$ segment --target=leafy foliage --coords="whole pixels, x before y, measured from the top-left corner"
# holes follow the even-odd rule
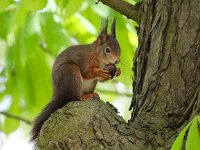
[[[100,28],[101,21],[107,17],[111,20],[116,16],[117,18],[117,36],[121,45],[122,53],[120,66],[122,70],[122,76],[117,81],[124,83],[127,87],[131,86],[132,81],[131,77],[132,73],[131,69],[134,50],[137,44],[136,32],[133,27],[137,25],[134,22],[126,19],[109,8],[100,3],[96,6],[95,1],[91,0],[84,1],[80,0],[72,1],[74,0],[36,0],[32,1],[24,0],[0,0],[0,84],[0,111],[6,111],[28,119],[32,120],[51,98],[52,91],[51,80],[51,69],[54,59],[62,50],[71,45],[78,44],[85,44],[93,42],[98,35]],[[19,121],[4,117],[1,121],[2,130],[7,133],[14,131],[19,125]],[[114,81],[108,81],[113,85],[115,84]],[[116,88],[110,88],[114,90]]]
[[[173,145],[171,149],[172,150],[179,150],[183,149],[190,150],[199,150],[200,146],[200,128],[199,130],[200,122],[200,116],[196,116],[181,132],[178,136]]]

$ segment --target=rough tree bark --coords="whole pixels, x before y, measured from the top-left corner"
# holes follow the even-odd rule
[[[131,121],[131,125],[139,132],[143,134],[145,143],[153,148],[162,147],[166,149],[170,148],[177,134],[187,122],[195,116],[199,114],[200,110],[200,66],[200,33],[199,35],[200,28],[200,0],[177,0],[173,1],[169,0],[149,0],[143,2],[141,17],[139,39],[139,44],[134,63],[135,81],[133,85],[134,89],[132,102],[133,110]]]
[[[135,77],[133,85],[132,116],[128,125],[122,118],[118,116],[115,108],[108,103],[105,103],[97,99],[85,102],[72,102],[56,112],[47,120],[43,126],[38,139],[38,144],[40,149],[70,149],[74,150],[85,149],[112,149],[116,150],[121,149],[127,150],[160,149],[170,149],[173,142],[180,131],[192,118],[200,113],[200,18],[200,0],[144,0],[136,8],[132,5],[134,12],[138,14],[128,18],[137,18],[139,25],[139,44],[134,61],[134,69]],[[131,8],[130,5],[122,5],[127,3],[120,0],[98,0],[108,5],[117,11],[125,15],[123,7]],[[123,2],[118,8],[116,4],[117,2]]]

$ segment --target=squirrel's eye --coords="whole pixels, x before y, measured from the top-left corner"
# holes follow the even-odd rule
[[[110,47],[106,47],[105,50],[106,53],[110,53],[111,52],[111,48]]]

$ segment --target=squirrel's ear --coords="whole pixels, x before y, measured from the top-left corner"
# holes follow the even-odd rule
[[[112,32],[113,37],[116,37],[116,18],[114,18],[111,29],[111,34]]]
[[[98,41],[98,45],[101,45],[105,43],[107,38],[107,34],[103,32],[98,36],[97,43]]]
[[[102,34],[106,34],[107,35],[108,22],[108,18],[106,19],[105,20],[102,24],[101,32],[100,36]]]
[[[100,35],[99,34],[97,41],[98,39],[98,44],[101,45],[104,43],[105,43],[105,42],[107,38],[107,31],[108,23],[108,19],[106,19],[102,26],[101,32]]]

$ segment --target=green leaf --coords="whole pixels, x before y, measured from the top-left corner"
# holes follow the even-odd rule
[[[186,143],[186,150],[199,150],[200,148],[200,139],[199,130],[198,128],[199,124],[198,119],[199,117],[198,116],[194,118],[190,127],[189,130]]]
[[[4,10],[12,1],[10,0],[0,0],[0,11]]]
[[[21,0],[22,6],[26,8],[26,9],[31,11],[35,11],[43,9],[46,5],[47,4],[47,0]]]
[[[192,122],[192,120],[180,133],[173,144],[171,150],[182,150],[182,146],[184,137],[186,132],[190,126]]]
[[[135,52],[134,46],[130,44],[128,35],[128,31],[126,27],[126,23],[127,21],[123,19],[125,18],[119,17],[118,16],[117,21],[116,30],[117,38],[120,44],[121,50],[121,55],[119,67],[121,68],[121,72],[122,72],[120,76],[119,76],[117,80],[122,82],[129,87],[132,83],[132,78],[131,78],[133,75],[132,69],[133,63],[134,50]]]
[[[7,117],[6,116],[5,121],[3,128],[4,133],[9,134],[16,130],[19,126],[20,121],[19,123],[19,121],[12,118]]]
[[[57,4],[58,8],[62,8],[66,7],[66,6],[69,2],[71,0],[55,0],[56,4]]]
[[[15,12],[13,12],[13,19],[11,20],[12,28],[10,28],[11,32],[16,35],[21,28],[23,26],[26,19],[27,13],[26,7],[21,6],[23,5],[18,4],[15,10]]]
[[[65,49],[68,44],[69,46],[70,41],[68,37],[67,36],[66,30],[65,30],[60,21],[55,20],[59,18],[59,17],[51,13],[43,13],[41,19],[42,26],[42,30],[43,36],[42,34],[43,40],[46,44],[46,51],[50,52],[53,56],[56,56],[61,50]]]
[[[26,20],[21,33],[20,38],[19,44],[20,54],[20,59],[22,64],[24,65],[29,57],[30,57],[33,52],[34,54],[34,52],[36,48],[39,44],[39,36],[41,32],[40,23],[39,15],[34,13],[32,13],[30,12],[27,16]]]
[[[3,131],[7,134],[11,133],[12,132],[17,129],[19,125],[19,121],[17,120],[6,116],[3,128]],[[12,105],[10,107],[8,111],[9,113],[13,114],[17,115],[15,114],[20,114],[21,110],[19,108],[19,102],[20,104],[18,97],[15,97],[16,96],[16,92],[14,93],[13,94]],[[14,99],[14,97],[15,98],[15,102]],[[13,92],[12,90],[11,93]]]
[[[47,63],[45,57],[45,52],[42,51],[42,49],[37,49],[37,50],[34,54],[28,61],[25,69],[27,73],[26,75],[27,77],[26,85],[24,87],[25,89],[28,85],[30,89],[29,92],[29,93],[26,99],[27,105],[29,109],[33,109],[32,105],[37,106],[39,106],[40,107],[45,105],[50,99],[52,94],[51,89],[51,77],[50,68]],[[37,57],[37,59],[34,58]]]
[[[4,12],[0,13],[0,20],[1,24],[0,27],[1,25],[0,30],[0,38],[6,39],[7,37],[8,31],[9,33],[10,21],[12,16],[11,12],[5,11],[7,12]]]
[[[65,16],[63,17],[67,18],[71,16],[78,11],[81,6],[82,6],[83,0],[67,0],[69,1],[63,0],[56,0],[56,2],[59,7],[58,7],[60,10],[60,15]]]

